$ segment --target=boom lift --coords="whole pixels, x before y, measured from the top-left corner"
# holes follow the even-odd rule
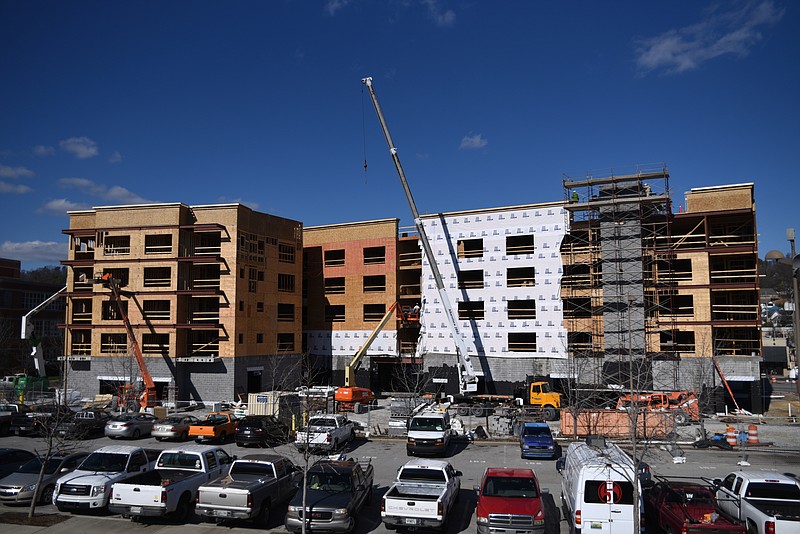
[[[139,368],[144,386],[144,390],[136,397],[135,388],[131,385],[122,386],[120,395],[124,405],[128,411],[138,411],[139,406],[149,408],[157,405],[156,396],[156,386],[150,374],[122,302],[118,279],[114,279],[110,272],[93,281],[107,286],[111,290],[112,296],[124,325]]]
[[[375,398],[373,392],[366,388],[356,386],[356,373],[360,366],[362,360],[370,347],[380,332],[397,313],[401,314],[401,319],[405,319],[399,305],[399,302],[395,302],[389,308],[374,330],[372,331],[351,361],[345,368],[344,381],[344,386],[337,389],[335,395],[335,399],[339,404],[340,410],[355,410],[355,403],[367,404],[371,403]]]
[[[461,395],[475,393],[477,389],[478,379],[457,323],[457,319],[451,305],[429,241],[408,184],[395,147],[372,85],[372,77],[362,78],[362,83],[366,85],[381,126],[413,216],[415,224],[425,255],[428,259],[438,292],[456,348],[458,360],[459,380],[459,391]]]

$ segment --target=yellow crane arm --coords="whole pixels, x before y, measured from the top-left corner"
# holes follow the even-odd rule
[[[360,363],[377,336],[389,321],[395,314],[398,307],[398,302],[396,302],[389,307],[386,313],[376,327],[371,333],[365,342],[345,369],[344,387],[355,387],[355,374],[360,365]]]

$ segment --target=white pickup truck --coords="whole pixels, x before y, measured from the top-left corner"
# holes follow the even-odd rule
[[[170,514],[180,521],[185,521],[194,506],[198,488],[203,484],[218,477],[226,475],[234,458],[218,446],[204,445],[188,445],[178,448],[164,450],[159,456],[154,470],[113,485],[113,493],[109,506],[109,511],[133,518],[150,517],[159,517]]]
[[[447,517],[459,496],[462,472],[455,470],[449,462],[441,460],[416,459],[408,462],[399,469],[395,481],[384,494],[381,515],[382,521],[389,530],[400,528],[432,528],[446,530]]]
[[[299,450],[330,452],[335,451],[355,438],[355,425],[344,416],[337,414],[321,414],[310,417],[307,425],[296,432],[295,445]]]
[[[76,470],[59,478],[55,486],[53,502],[60,511],[85,512],[104,509],[108,506],[111,489],[113,484],[130,478],[153,468],[160,451],[133,446],[112,445],[100,448],[88,455]]]
[[[748,534],[800,534],[800,481],[785,475],[768,471],[749,470],[732,472],[723,479],[715,479],[714,484],[717,489],[716,494],[718,506],[726,514],[745,523]]]

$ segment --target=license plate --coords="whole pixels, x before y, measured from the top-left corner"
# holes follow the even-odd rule
[[[212,510],[212,515],[219,517],[226,517],[230,516],[230,512],[226,510]]]
[[[594,522],[590,523],[590,528],[593,529],[602,529],[602,525],[601,523],[597,523]]]
[[[134,515],[136,514],[140,514],[142,512],[142,508],[138,506],[132,506],[130,509],[130,513]]]
[[[405,518],[405,524],[410,525],[416,525],[418,521],[416,518]]]

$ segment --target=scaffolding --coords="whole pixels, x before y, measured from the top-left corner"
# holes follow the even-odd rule
[[[660,310],[674,308],[675,288],[671,286],[674,253],[669,245],[671,205],[668,168],[665,164],[639,166],[622,171],[614,169],[577,176],[563,176],[563,185],[567,211],[570,216],[570,231],[562,245],[561,251],[565,266],[562,287],[565,327],[569,333],[568,350],[570,357],[594,362],[587,367],[593,370],[580,378],[583,383],[625,386],[633,379],[638,390],[652,388],[652,359],[677,359],[674,340],[667,339],[675,330],[673,314],[660,314]]]

